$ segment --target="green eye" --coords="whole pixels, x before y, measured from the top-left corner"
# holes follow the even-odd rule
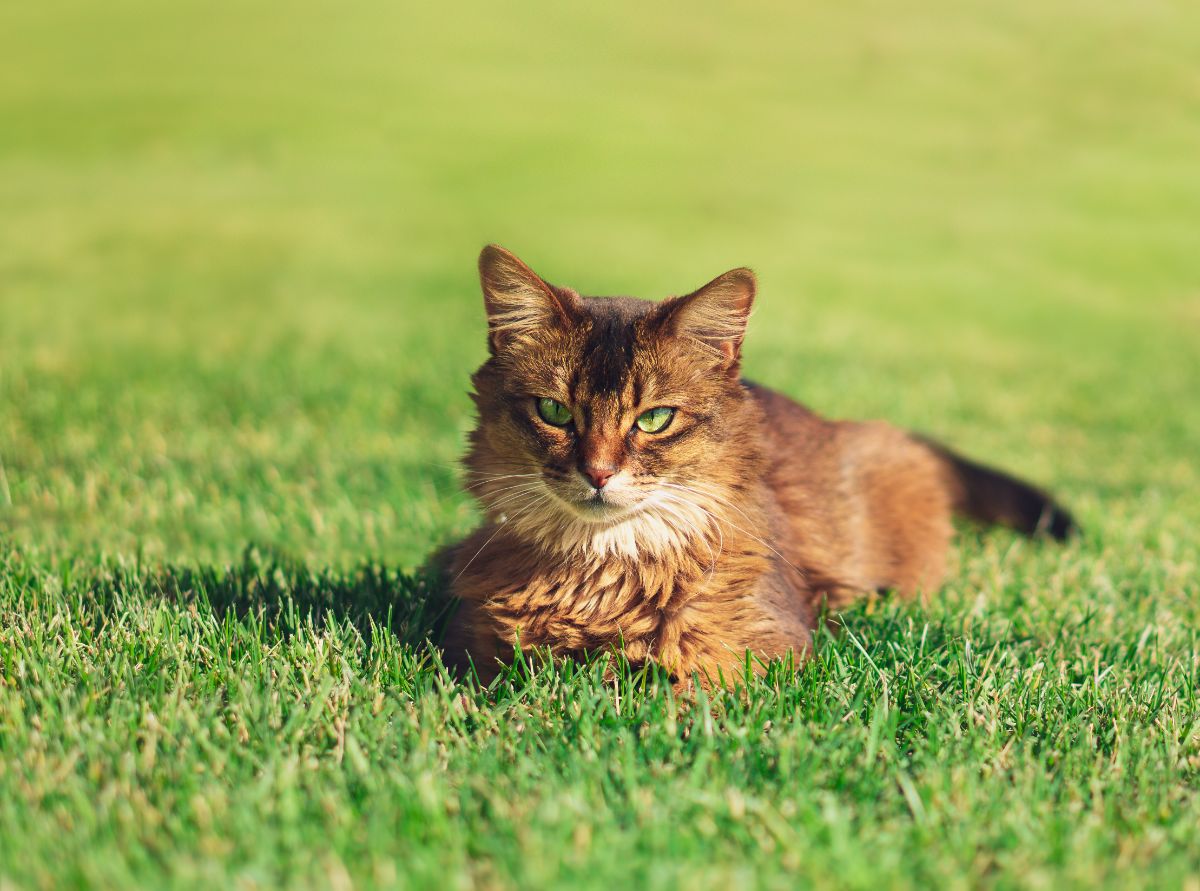
[[[644,432],[652,434],[661,432],[669,425],[675,413],[675,409],[666,407],[656,407],[645,412],[638,417],[636,421],[637,428]]]
[[[544,397],[537,400],[537,411],[542,420],[551,425],[561,427],[568,425],[573,419],[572,413],[565,405],[551,398]]]

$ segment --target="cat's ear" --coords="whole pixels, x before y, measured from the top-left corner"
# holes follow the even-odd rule
[[[571,292],[555,288],[539,276],[513,253],[497,245],[487,245],[481,253],[478,266],[489,326],[489,347],[494,354],[511,343],[552,326],[568,327],[574,324],[577,298]]]
[[[659,310],[660,318],[670,333],[689,338],[712,350],[724,368],[732,375],[736,375],[740,358],[740,350],[752,304],[756,293],[756,278],[749,268],[738,268],[725,273],[692,293],[665,301]]]

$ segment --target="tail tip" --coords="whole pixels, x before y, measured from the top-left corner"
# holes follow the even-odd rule
[[[1048,502],[1034,530],[1035,535],[1047,535],[1057,542],[1065,542],[1080,535],[1082,530],[1070,511],[1052,502]]]

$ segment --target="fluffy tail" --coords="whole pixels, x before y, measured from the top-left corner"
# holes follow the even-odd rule
[[[1030,536],[1045,534],[1060,542],[1080,532],[1079,527],[1071,513],[1048,494],[1032,485],[995,469],[973,462],[935,441],[922,437],[917,437],[942,460],[946,469],[956,512],[981,522],[1003,524]]]

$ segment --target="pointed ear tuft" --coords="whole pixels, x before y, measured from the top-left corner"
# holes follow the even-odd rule
[[[489,347],[494,354],[511,343],[554,325],[569,327],[574,321],[575,304],[572,294],[553,287],[510,251],[493,244],[485,247],[479,257],[479,271],[489,328]]]
[[[669,299],[662,304],[661,316],[671,333],[694,340],[714,352],[731,376],[736,376],[740,359],[740,350],[752,304],[756,293],[756,278],[749,268],[738,268],[725,273],[691,294]]]

